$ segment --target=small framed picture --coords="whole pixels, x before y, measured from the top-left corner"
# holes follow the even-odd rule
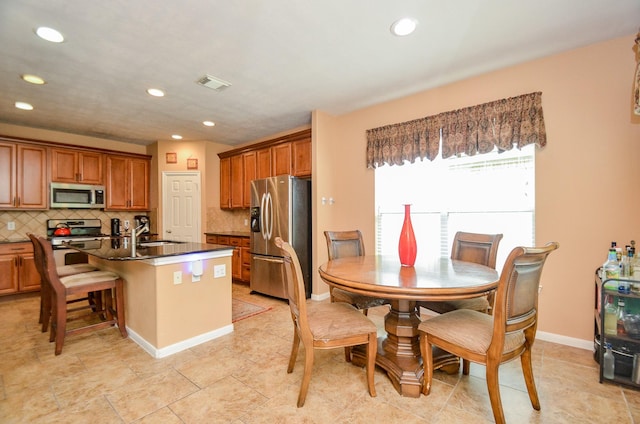
[[[169,152],[171,153],[166,153],[166,163],[170,163],[172,164],[177,163],[177,153],[173,152]]]
[[[194,170],[198,169],[198,159],[190,158],[188,159],[187,160],[187,169]]]

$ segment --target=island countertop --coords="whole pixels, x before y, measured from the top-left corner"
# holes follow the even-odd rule
[[[230,250],[229,246],[213,244],[159,240],[152,240],[144,242],[136,247],[136,254],[133,258],[131,254],[131,237],[112,237],[110,238],[101,240],[101,246],[98,248],[93,248],[89,249],[68,245],[71,248],[105,260],[114,261],[136,261],[197,254],[210,254]]]

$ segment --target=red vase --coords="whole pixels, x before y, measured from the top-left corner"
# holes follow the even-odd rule
[[[405,204],[405,213],[404,220],[400,235],[398,248],[401,265],[406,266],[414,266],[417,253],[417,246],[415,236],[412,225],[410,213],[410,204]]]

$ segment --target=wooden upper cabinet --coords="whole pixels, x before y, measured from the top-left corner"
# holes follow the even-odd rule
[[[231,205],[232,208],[243,208],[243,200],[244,188],[242,182],[244,181],[243,164],[243,160],[242,155],[235,155],[230,158],[231,160],[230,166],[231,168],[231,185],[230,189]]]
[[[310,177],[312,169],[311,150],[311,138],[307,140],[301,140],[292,142],[292,175],[299,177]]]
[[[129,170],[131,178],[130,205],[129,210],[136,210],[145,211],[149,210],[150,184],[150,178],[149,174],[150,170],[150,160],[133,158],[129,162]]]
[[[251,181],[256,180],[256,152],[247,152],[242,155],[243,163],[243,207],[247,207],[247,208],[251,206]]]
[[[0,142],[0,149],[0,188],[0,208],[9,209],[44,209],[48,208],[47,185],[47,151],[45,147],[22,144]]]
[[[113,155],[108,155],[106,159],[106,210],[113,210],[144,211],[149,210],[150,183],[149,176],[150,161],[145,159]]]
[[[16,154],[16,145],[11,143],[0,143],[0,181],[3,181],[0,184],[0,208],[11,208],[15,207],[16,191],[16,164],[15,160]],[[0,286],[0,293],[2,289]]]
[[[286,175],[291,174],[291,143],[284,143],[272,147],[271,156],[272,154],[272,176]]]
[[[47,148],[27,145],[19,145],[17,150],[18,172],[17,185],[18,203],[18,207],[22,209],[45,209],[48,207],[47,172]]]
[[[297,177],[310,177],[312,168],[311,130],[309,129],[225,152],[219,153],[220,161],[220,205],[222,209],[250,208],[251,198],[251,180],[262,179],[282,175],[293,175]]]
[[[220,158],[220,205],[221,209],[227,209],[231,208],[231,197],[230,193],[231,181],[231,177],[230,158]]]
[[[256,151],[256,179],[261,179],[270,177],[272,175],[271,170],[271,148],[264,148]]]
[[[103,154],[94,152],[90,152],[78,151],[70,149],[57,149],[51,149],[51,181],[66,183],[103,184]]]

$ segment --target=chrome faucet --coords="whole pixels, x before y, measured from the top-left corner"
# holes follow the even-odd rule
[[[137,237],[141,235],[147,228],[145,223],[144,223],[139,226],[131,230],[131,257],[136,257]]]

